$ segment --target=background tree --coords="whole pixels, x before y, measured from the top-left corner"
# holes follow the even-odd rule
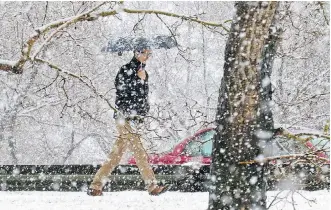
[[[120,5],[116,2],[26,2],[1,2],[0,23],[2,29],[0,33],[0,63],[9,65],[14,64],[28,51],[23,50],[27,43],[33,44],[30,53],[31,57],[41,48],[35,60],[26,62],[20,74],[15,74],[0,67],[0,164],[63,164],[98,164],[103,161],[116,135],[114,128],[113,111],[109,105],[114,104],[114,79],[120,66],[132,59],[132,52],[125,52],[122,56],[101,53],[101,49],[109,40],[128,35],[150,36],[157,32],[175,37],[180,46],[173,49],[155,51],[149,63],[151,93],[150,98],[151,108],[145,142],[149,152],[162,152],[168,150],[180,140],[205,127],[214,126],[217,104],[217,94],[223,73],[224,57],[224,50],[231,19],[235,13],[234,2],[210,2],[125,2]],[[275,124],[285,124],[290,128],[296,126],[322,130],[329,115],[329,81],[330,77],[329,64],[329,2],[279,2],[279,27],[283,29],[278,51],[275,55],[271,83],[274,92],[273,99],[273,113]],[[42,29],[48,29],[34,42],[27,42]],[[76,22],[69,22],[79,15],[83,16]],[[56,31],[46,45],[42,44]],[[55,27],[47,27],[56,22]],[[66,24],[66,28],[60,28],[62,24]],[[189,78],[189,83],[183,83]]]
[[[112,54],[103,54],[101,49],[108,41],[128,34],[142,36],[154,35],[155,31],[174,36],[181,46],[177,49],[155,51],[148,65],[152,78],[150,84],[152,109],[147,120],[148,130],[145,136],[145,142],[150,152],[169,150],[177,141],[201,128],[212,124],[217,100],[211,98],[208,107],[204,103],[203,97],[195,93],[204,90],[206,85],[211,90],[209,94],[215,94],[219,75],[212,75],[213,69],[206,69],[206,84],[197,82],[203,73],[196,70],[201,68],[199,49],[202,43],[196,40],[201,37],[200,31],[192,31],[192,53],[186,44],[189,24],[193,24],[205,27],[205,36],[215,33],[213,42],[221,45],[224,35],[220,34],[222,24],[213,24],[209,25],[195,17],[197,13],[204,19],[217,20],[210,14],[206,14],[204,10],[231,6],[231,4],[201,4],[198,13],[195,9],[199,6],[188,3],[177,3],[125,2],[123,6],[113,2],[101,3],[94,2],[40,3],[26,2],[12,3],[3,3],[4,9],[0,15],[5,18],[1,23],[6,29],[0,34],[1,44],[0,63],[6,64],[19,63],[6,61],[26,61],[19,72],[0,67],[2,93],[1,91],[0,115],[1,131],[0,149],[2,154],[1,164],[39,164],[86,163],[99,163],[103,160],[115,137],[113,114],[112,106],[115,94],[113,83],[119,67],[132,58],[132,52],[125,52],[122,57]],[[180,82],[189,76],[185,70],[190,66],[190,81],[187,85]],[[226,19],[232,11],[221,14],[218,19]],[[205,50],[206,54],[218,50],[213,47]],[[200,109],[211,110],[209,117]],[[169,16],[174,12],[180,13],[174,18]],[[221,60],[218,55],[212,57],[217,61]],[[159,11],[165,7],[170,8],[165,12]],[[192,58],[188,56],[191,52]]]

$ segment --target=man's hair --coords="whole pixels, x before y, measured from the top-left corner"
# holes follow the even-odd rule
[[[133,49],[134,54],[137,53],[141,53],[145,50],[151,50],[150,46],[146,45],[142,45],[144,46],[139,46],[135,47],[134,51]]]
[[[135,56],[136,54],[137,53],[142,53],[144,51],[142,50],[134,49],[133,52]]]
[[[134,57],[136,57],[141,53],[143,52],[141,51],[135,50],[133,51]]]

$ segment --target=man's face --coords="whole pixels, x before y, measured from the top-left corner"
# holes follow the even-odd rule
[[[148,49],[144,49],[141,53],[137,53],[136,56],[137,60],[143,63],[145,63],[151,55],[152,53],[152,51]]]

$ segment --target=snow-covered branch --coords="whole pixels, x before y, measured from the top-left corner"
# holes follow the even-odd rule
[[[203,25],[204,26],[220,27],[227,32],[230,30],[221,23],[217,23],[199,20],[197,18],[163,11],[153,10],[136,10],[124,8],[120,10],[103,11],[98,13],[92,14],[94,12],[106,3],[106,2],[100,4],[92,9],[84,13],[74,16],[58,20],[47,24],[36,29],[34,34],[30,37],[23,47],[19,61],[15,63],[10,63],[15,65],[9,65],[0,61],[0,70],[6,71],[10,71],[14,73],[23,73],[23,67],[27,61],[34,61],[36,57],[40,52],[51,40],[58,32],[62,30],[75,23],[85,21],[94,21],[101,17],[113,16],[122,12],[133,14],[151,14],[168,16],[182,19],[183,20],[195,22]],[[50,30],[56,28],[56,30],[46,38],[46,40],[37,48],[31,57],[30,54],[34,45],[39,38]]]
[[[134,13],[138,14],[140,13],[145,14],[149,14],[162,15],[167,16],[174,17],[189,21],[195,22],[203,25],[206,26],[220,27],[227,32],[229,32],[229,29],[222,24],[218,23],[211,22],[205,21],[200,20],[194,17],[184,16],[186,15],[180,15],[173,13],[161,11],[153,10],[135,10],[123,8],[123,12],[130,13]]]
[[[3,64],[1,59],[0,62],[0,70],[6,71],[10,71],[14,73],[22,73],[24,64],[29,60],[33,61],[36,56],[42,49],[51,39],[57,32],[67,27],[72,24],[80,21],[87,20],[90,18],[89,14],[95,11],[105,4],[107,2],[103,2],[87,12],[71,17],[55,21],[51,23],[45,25],[36,29],[34,34],[30,37],[26,43],[24,43],[21,53],[21,56],[18,62],[3,62]],[[38,39],[39,39],[41,35],[46,34],[49,30],[54,28],[58,29],[50,35],[38,48],[35,53],[31,58],[30,54],[33,46]]]
[[[16,65],[19,62],[15,61],[5,60],[0,59],[0,69],[4,71],[13,71],[13,69]]]

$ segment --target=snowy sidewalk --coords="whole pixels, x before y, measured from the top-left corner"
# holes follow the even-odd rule
[[[101,197],[93,197],[87,196],[85,192],[14,192],[8,192],[0,191],[0,210],[46,210],[118,210],[189,210],[206,210],[208,205],[208,193],[202,192],[194,193],[172,192],[168,192],[158,197],[150,196],[146,192],[140,191],[107,192]],[[326,210],[330,209],[330,192],[325,190],[323,191],[308,192],[306,191],[299,191],[303,196],[310,199],[316,199],[316,203],[309,202],[297,193],[294,194],[295,208],[301,210]],[[275,202],[277,206],[273,206],[269,209],[275,210],[286,209],[293,209],[292,204],[293,203]],[[270,203],[278,192],[268,192],[268,203]],[[281,197],[285,197],[288,191],[281,193]],[[290,193],[287,200],[291,202],[291,193]]]

